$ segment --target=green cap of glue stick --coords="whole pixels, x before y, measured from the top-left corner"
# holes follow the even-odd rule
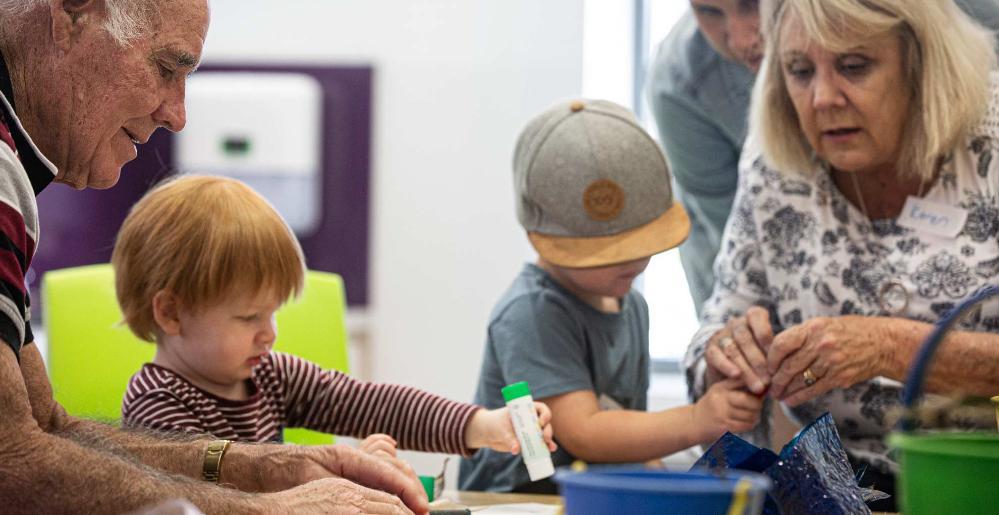
[[[527,381],[522,381],[505,386],[501,391],[505,401],[508,402],[521,397],[530,396],[531,392]]]

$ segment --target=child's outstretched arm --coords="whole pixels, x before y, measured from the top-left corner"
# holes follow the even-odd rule
[[[476,411],[481,410],[478,406],[450,400],[434,394],[404,385],[360,381],[338,371],[322,369],[314,364],[294,356],[274,352],[273,361],[285,391],[285,406],[287,427],[301,427],[333,434],[358,438],[364,438],[373,433],[384,433],[392,436],[400,449],[467,455],[474,451],[465,445],[464,431]]]
[[[465,430],[465,445],[471,449],[488,448],[496,451],[516,454],[520,453],[520,446],[510,418],[509,409],[505,408],[490,410],[478,410],[473,416]],[[545,403],[535,402],[534,404],[544,439],[550,451],[555,451],[557,446],[553,438],[553,430],[551,424],[551,411]]]
[[[559,443],[571,454],[586,462],[642,462],[662,457],[698,444],[710,443],[726,431],[740,432],[750,429],[757,423],[762,405],[762,400],[744,391],[738,390],[734,383],[723,381],[713,386],[697,404],[687,405],[656,412],[647,412],[632,410],[600,410],[595,393],[586,389],[543,399],[552,409],[552,425],[559,438]]]
[[[488,448],[501,452],[519,454],[520,446],[507,407],[493,410],[480,409],[473,414],[464,429],[464,438],[465,446],[471,449]],[[384,458],[396,458],[398,443],[389,434],[376,433],[366,437],[359,445],[360,450]],[[543,437],[550,451],[555,451],[557,446],[553,438],[550,409],[544,403],[536,402],[534,404]]]

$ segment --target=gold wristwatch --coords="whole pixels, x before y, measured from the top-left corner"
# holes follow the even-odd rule
[[[228,440],[215,440],[209,444],[205,451],[202,476],[203,480],[218,483],[219,479],[222,459],[231,442]]]

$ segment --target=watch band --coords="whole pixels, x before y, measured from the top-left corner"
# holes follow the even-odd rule
[[[219,479],[222,459],[231,442],[228,440],[215,440],[209,444],[205,451],[202,476],[203,480],[218,483]]]

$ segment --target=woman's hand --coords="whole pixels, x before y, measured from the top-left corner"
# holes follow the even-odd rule
[[[715,333],[708,342],[704,353],[707,366],[707,383],[711,385],[726,378],[741,381],[749,390],[758,395],[765,393],[771,379],[768,370],[768,361],[766,355],[773,339],[773,333],[768,310],[757,306],[749,307],[744,316],[731,318],[724,328]]]
[[[465,445],[473,449],[485,447],[501,452],[516,454],[520,453],[520,446],[510,418],[508,407],[492,410],[481,409],[475,412],[465,431]],[[534,402],[535,407],[544,439],[550,451],[554,451],[558,448],[553,439],[553,431],[551,425],[551,412],[546,404],[539,402]]]
[[[845,388],[881,375],[886,358],[890,351],[892,342],[884,330],[885,324],[891,319],[849,315],[837,317],[817,317],[783,331],[774,338],[768,354],[768,370],[773,376],[770,394],[790,406],[795,406],[819,396],[835,388]]]

